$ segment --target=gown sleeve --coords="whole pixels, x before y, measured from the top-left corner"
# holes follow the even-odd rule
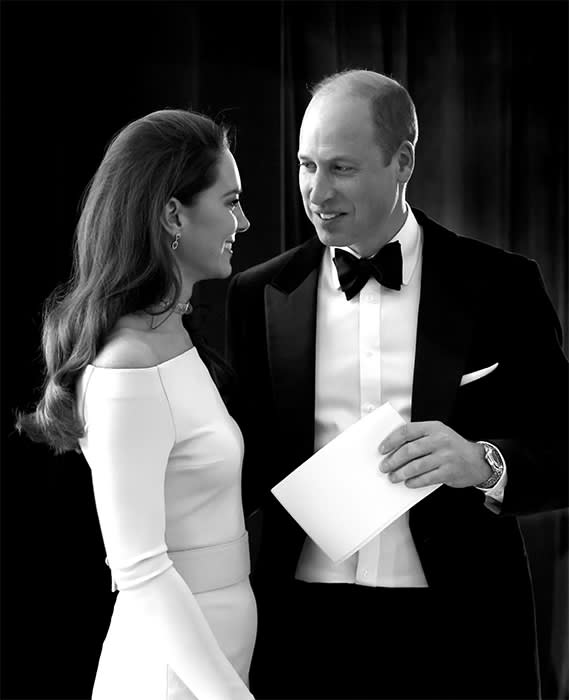
[[[253,698],[247,687],[220,648],[193,594],[168,557],[165,539],[165,475],[169,454],[175,442],[174,422],[157,367],[140,370],[120,370],[95,368],[87,381],[82,408],[86,429],[81,448],[91,468],[96,507],[109,564],[118,589],[138,611],[138,618],[144,621],[145,630],[160,655],[199,700],[249,700]]]

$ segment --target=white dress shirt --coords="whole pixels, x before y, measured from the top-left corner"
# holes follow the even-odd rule
[[[315,434],[314,451],[318,450],[365,415],[386,402],[390,402],[406,421],[411,420],[411,402],[421,278],[423,234],[410,207],[405,223],[391,241],[400,241],[403,262],[401,290],[397,291],[382,286],[372,276],[358,295],[348,301],[341,289],[333,260],[335,248],[327,248],[322,260],[317,295],[315,390]],[[336,564],[307,536],[296,569],[296,579],[310,582],[351,583],[375,587],[428,587],[408,524],[409,516],[407,512],[345,561]]]
[[[408,421],[411,416],[411,402],[421,271],[422,233],[409,207],[406,222],[392,241],[400,241],[403,260],[403,284],[400,291],[387,289],[371,278],[358,295],[348,301],[341,290],[333,260],[334,248],[327,249],[323,257],[317,296],[315,396],[315,450],[319,449],[365,415],[387,401]],[[407,514],[397,520],[355,554],[336,566],[308,536],[302,550],[296,573],[296,579],[308,581],[354,583],[371,586],[426,587],[427,583],[411,536]]]

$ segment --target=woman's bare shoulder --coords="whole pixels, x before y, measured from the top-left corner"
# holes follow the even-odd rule
[[[155,366],[160,362],[154,344],[147,333],[127,328],[122,328],[113,332],[92,363],[95,367],[115,369],[147,368]]]

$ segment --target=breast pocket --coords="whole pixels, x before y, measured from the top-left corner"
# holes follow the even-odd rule
[[[497,430],[503,421],[503,408],[504,390],[503,383],[504,375],[502,366],[499,362],[487,363],[477,363],[478,368],[464,374],[457,391],[453,415],[454,429],[466,439],[475,440],[482,439]]]
[[[492,364],[470,372],[463,375],[460,382],[460,386],[464,386],[473,382],[478,381],[483,378],[489,375],[497,369],[500,363],[496,362]]]

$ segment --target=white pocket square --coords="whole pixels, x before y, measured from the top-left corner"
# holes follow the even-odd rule
[[[460,384],[462,386],[477,380],[491,373],[498,367],[499,363],[496,363],[488,367],[463,375]]]

